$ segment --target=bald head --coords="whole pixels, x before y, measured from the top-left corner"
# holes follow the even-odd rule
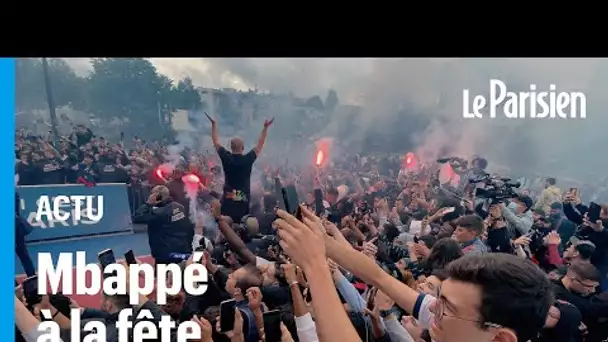
[[[244,149],[244,141],[240,138],[236,137],[231,140],[230,143],[231,152],[234,154],[242,154]]]

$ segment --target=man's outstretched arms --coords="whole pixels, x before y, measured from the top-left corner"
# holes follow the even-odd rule
[[[257,156],[259,156],[260,155],[264,145],[267,135],[268,129],[272,124],[274,122],[274,118],[265,120],[263,129],[258,140],[258,142],[254,150]]]
[[[208,119],[211,123],[212,127],[212,140],[215,148],[218,149],[222,146],[219,139],[219,135],[217,125],[217,123],[215,119],[211,118],[207,112],[205,112],[205,114]]]

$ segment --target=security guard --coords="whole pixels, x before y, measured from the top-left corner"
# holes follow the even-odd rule
[[[179,203],[173,200],[169,194],[169,190],[166,186],[160,185],[153,188],[146,204],[137,210],[135,216],[143,222],[147,222],[150,251],[157,264],[161,264],[178,263],[182,261],[185,255],[189,255],[192,251],[192,241],[194,234],[194,226],[186,214],[185,208]]]

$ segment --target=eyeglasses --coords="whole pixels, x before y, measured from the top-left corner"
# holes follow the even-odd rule
[[[437,321],[441,321],[445,317],[455,318],[456,319],[469,322],[476,323],[488,328],[502,328],[501,325],[489,322],[484,322],[484,321],[465,318],[445,313],[446,302],[439,297],[436,300],[436,310],[435,314]]]
[[[582,286],[589,289],[593,289],[597,287],[600,284],[595,283],[593,284],[589,284],[583,283],[583,281],[575,277],[569,277],[572,281],[576,282]]]

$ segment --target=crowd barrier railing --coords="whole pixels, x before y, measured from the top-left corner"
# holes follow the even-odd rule
[[[135,215],[136,210],[144,204],[145,204],[149,196],[152,187],[148,185],[127,185],[127,194],[129,205],[130,210],[132,217]],[[134,219],[134,223],[139,223]]]
[[[26,241],[31,242],[67,239],[78,237],[124,232],[128,232],[133,230],[131,205],[128,196],[129,191],[126,184],[116,183],[102,183],[90,188],[80,184],[18,186],[16,190],[20,196],[20,209],[22,217],[26,219],[33,228],[32,232],[26,236]],[[79,219],[74,215],[76,207],[74,202],[62,204],[59,208],[63,216],[69,213],[69,218],[65,220],[59,220],[54,216],[49,217],[44,215],[37,219],[38,203],[41,196],[48,196],[51,200],[59,196],[93,196],[93,217],[88,217],[86,206],[81,202],[81,214]],[[99,218],[94,217],[99,214],[102,209],[104,214]]]

